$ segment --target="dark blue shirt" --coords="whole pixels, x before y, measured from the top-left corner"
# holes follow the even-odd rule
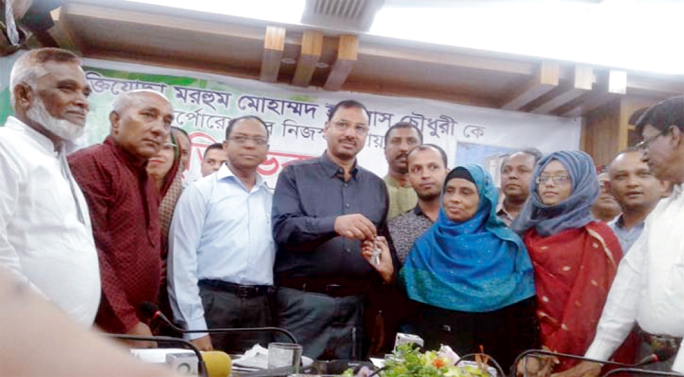
[[[384,227],[388,208],[388,196],[385,184],[380,178],[371,172],[356,165],[353,169],[350,180],[345,182],[343,169],[334,163],[325,152],[321,157],[289,165],[280,173],[275,190],[272,213],[274,238],[277,245],[276,261],[274,269],[276,274],[290,278],[336,278],[372,277],[377,274],[361,255],[360,241],[347,239],[337,235],[334,229],[335,217],[348,214],[362,214],[375,224],[378,229]]]

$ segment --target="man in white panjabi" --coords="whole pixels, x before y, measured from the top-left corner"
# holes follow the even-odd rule
[[[74,147],[71,141],[83,134],[89,106],[87,99],[90,89],[80,65],[80,58],[68,51],[53,48],[30,50],[15,62],[10,77],[11,102],[15,115],[8,118],[4,127],[0,127],[0,266],[8,270],[11,277],[29,286],[72,318],[89,327],[93,322],[100,302],[100,279],[97,254],[93,239],[88,208],[81,190],[74,180],[66,160],[66,154]]]
[[[684,95],[668,99],[649,108],[638,121],[636,130],[644,139],[637,147],[642,152],[642,160],[647,163],[652,173],[657,179],[672,181],[674,185],[673,194],[668,198],[662,199],[647,219],[643,232],[621,262],[598,325],[596,337],[585,356],[592,359],[607,360],[636,324],[641,338],[640,357],[649,354],[658,348],[669,348],[676,355],[667,363],[660,363],[654,369],[684,373],[684,349],[680,347],[684,330],[684,233],[681,228],[684,223],[684,194],[682,189],[684,182]],[[557,375],[561,377],[578,376],[597,376],[601,370],[600,364],[585,361],[570,369]]]

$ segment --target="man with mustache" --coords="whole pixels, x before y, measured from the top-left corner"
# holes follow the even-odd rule
[[[611,288],[598,325],[596,335],[585,356],[592,359],[607,360],[636,325],[641,341],[637,361],[657,349],[667,349],[677,355],[668,361],[654,364],[648,367],[659,370],[670,370],[684,374],[684,349],[681,344],[684,333],[684,233],[681,228],[684,223],[684,196],[683,192],[684,178],[684,96],[677,96],[661,102],[646,110],[636,123],[636,131],[644,140],[636,146],[641,153],[641,160],[647,164],[650,172],[656,179],[671,181],[674,185],[672,195],[660,201],[649,215],[642,233],[621,262]],[[601,364],[583,361],[575,367],[556,375],[556,377],[584,376],[593,377],[601,373]]]
[[[506,157],[501,166],[501,188],[503,199],[497,211],[497,215],[506,225],[510,225],[517,216],[522,208],[529,195],[529,188],[531,179],[537,162],[542,158],[542,153],[535,149],[529,148],[512,154]]]
[[[213,328],[270,326],[272,321],[269,299],[273,292],[273,266],[275,251],[270,220],[273,193],[256,169],[267,158],[269,133],[263,120],[255,116],[242,116],[231,120],[227,127],[223,150],[227,160],[216,172],[197,181],[186,188],[176,207],[170,233],[169,276],[169,295],[174,316],[190,330],[203,330]],[[267,333],[253,335],[243,334],[210,335],[198,332],[187,337],[202,350],[220,349],[230,353],[242,353],[256,343],[267,345],[271,338]]]
[[[388,174],[382,179],[386,182],[390,202],[388,215],[387,217],[388,221],[415,207],[418,199],[408,179],[408,153],[414,148],[422,143],[423,139],[422,133],[414,124],[407,122],[399,122],[390,127],[385,135],[385,156],[388,163]]]
[[[622,213],[614,220],[609,223],[619,240],[623,253],[627,253],[642,232],[645,220],[649,213],[655,208],[661,197],[665,195],[666,182],[657,180],[651,173],[647,164],[641,160],[641,153],[636,149],[631,149],[617,155],[608,166],[608,172],[610,177],[609,186],[610,191],[622,209]]]
[[[92,325],[100,299],[100,280],[97,257],[87,204],[68,166],[66,155],[75,145],[71,142],[84,133],[86,115],[89,111],[88,96],[91,90],[85,78],[79,57],[68,51],[52,48],[30,50],[16,61],[10,75],[10,100],[15,116],[10,116],[4,127],[0,127],[0,266],[5,267],[18,281],[29,286],[71,317],[86,326]]]
[[[95,145],[72,154],[68,159],[75,178],[82,188],[89,206],[95,241],[99,257],[102,283],[102,298],[95,323],[106,331],[111,333],[150,336],[150,329],[137,315],[138,308],[143,302],[156,300],[161,279],[161,233],[159,215],[160,196],[154,181],[146,171],[147,160],[159,151],[168,136],[173,118],[173,108],[164,96],[152,90],[137,90],[121,94],[114,102],[110,115],[111,131],[103,144]],[[150,342],[142,342],[136,346],[155,346]]]
[[[277,247],[276,260],[274,270],[278,287],[275,299],[277,324],[293,333],[302,345],[304,355],[316,359],[358,359],[365,354],[362,349],[363,338],[364,296],[373,284],[392,279],[392,272],[387,271],[380,277],[361,252],[361,241],[376,241],[377,229],[384,226],[388,207],[387,191],[384,182],[373,173],[359,166],[356,157],[365,144],[368,129],[369,114],[363,104],[350,99],[337,104],[330,113],[324,129],[328,149],[318,158],[287,165],[279,175],[273,199],[273,232]],[[381,262],[390,255],[380,255]]]

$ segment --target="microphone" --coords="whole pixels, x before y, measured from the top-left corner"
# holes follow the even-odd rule
[[[154,336],[150,337],[144,336],[137,336],[122,334],[106,334],[112,338],[124,340],[154,341],[159,342],[178,343],[191,349],[197,358],[198,365],[197,370],[199,377],[229,377],[232,367],[232,361],[229,355],[221,351],[201,351],[191,342],[178,338],[162,336]]]
[[[218,328],[203,330],[187,330],[180,328],[175,325],[160,311],[158,306],[149,302],[145,302],[140,305],[140,313],[150,321],[159,319],[172,329],[183,334],[200,333],[229,333],[233,332],[237,333],[262,332],[276,332],[281,333],[288,337],[293,344],[298,344],[294,335],[288,331],[282,328],[274,327],[241,328]]]
[[[637,363],[632,366],[636,367],[647,365],[653,363],[660,362],[668,360],[677,354],[677,350],[671,347],[667,347],[665,348],[659,349],[655,351],[651,354],[645,357]]]
[[[192,343],[182,339],[164,336],[139,336],[123,334],[105,334],[111,338],[123,340],[145,341],[166,342],[180,344],[192,350],[196,356],[198,361],[198,377],[209,377],[204,359],[201,351]]]
[[[665,361],[676,355],[676,350],[670,349],[664,349],[658,350],[642,359],[638,363],[632,364],[628,364],[611,361],[593,359],[580,356],[535,349],[531,349],[523,352],[517,356],[511,367],[511,376],[514,377],[516,376],[518,362],[524,357],[532,355],[538,355],[562,357],[578,360],[587,361],[620,367],[614,370],[626,371],[628,369],[634,369],[642,371],[639,367],[660,361]],[[609,374],[614,374],[620,372],[610,373],[614,371],[610,371],[605,377]]]

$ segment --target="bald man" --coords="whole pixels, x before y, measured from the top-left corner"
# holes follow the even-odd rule
[[[168,100],[157,92],[146,90],[126,92],[116,99],[110,114],[111,131],[104,143],[73,153],[68,159],[75,178],[80,185],[88,203],[101,270],[102,298],[95,323],[107,332],[151,336],[150,328],[137,317],[137,310],[141,303],[156,300],[161,276],[161,236],[159,220],[159,209],[160,197],[153,180],[146,171],[147,160],[159,151],[168,136],[173,118],[173,109]],[[154,346],[150,342],[135,346]]]

